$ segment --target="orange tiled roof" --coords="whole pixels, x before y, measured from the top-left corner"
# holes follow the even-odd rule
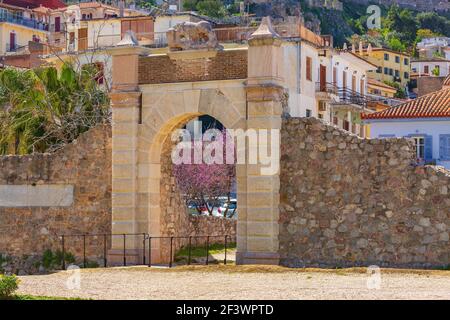
[[[450,85],[450,75],[448,75],[446,79],[445,79],[443,83],[443,87],[449,87]]]
[[[370,114],[363,114],[362,118],[367,120],[372,119],[388,119],[411,118],[427,118],[446,117],[450,117],[450,87],[448,87],[441,90],[431,93],[397,106],[378,112]],[[446,81],[450,81],[448,77]]]

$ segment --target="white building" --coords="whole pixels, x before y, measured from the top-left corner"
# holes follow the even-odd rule
[[[328,46],[321,46],[309,41],[302,40],[285,43],[284,57],[289,63],[284,64],[286,69],[284,72],[289,91],[289,101],[290,115],[294,117],[317,117],[346,130],[364,137],[366,136],[366,131],[361,121],[361,114],[374,112],[367,107],[367,71],[376,70],[375,66],[349,51],[338,50]]]
[[[398,106],[363,116],[365,123],[370,125],[372,137],[377,138],[406,137],[413,138],[415,142],[417,158],[422,162],[441,165],[450,170],[450,75],[445,81],[442,90],[428,94]]]
[[[444,49],[445,48],[450,46],[450,38],[446,37],[434,37],[430,38],[427,38],[423,39],[417,44],[417,48],[419,52],[420,55],[424,57],[431,58],[437,54],[442,54]]]
[[[426,59],[422,59],[416,60],[411,61],[412,72],[417,73],[419,77],[423,75],[428,76],[434,76],[445,77],[450,74],[450,59],[438,59],[436,58]]]

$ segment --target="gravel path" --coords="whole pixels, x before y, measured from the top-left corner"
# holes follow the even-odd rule
[[[81,270],[81,289],[68,290],[66,283],[71,275],[67,270],[48,275],[21,276],[19,293],[36,295],[101,299],[450,299],[450,271],[426,271],[382,270],[381,279],[381,288],[369,290],[366,285],[368,277],[364,270],[295,270],[278,267],[234,266],[211,266],[207,267],[181,267],[169,270],[165,269],[138,267]]]

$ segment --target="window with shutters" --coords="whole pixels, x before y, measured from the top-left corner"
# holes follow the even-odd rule
[[[441,134],[440,137],[440,159],[443,160],[450,160],[450,134]]]
[[[310,81],[312,81],[312,58],[310,57],[306,57],[306,79]]]
[[[412,137],[414,140],[414,146],[417,160],[418,159],[424,159],[425,157],[425,138],[422,136],[414,136]]]

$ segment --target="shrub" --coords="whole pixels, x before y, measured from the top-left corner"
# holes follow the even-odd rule
[[[0,299],[6,299],[11,298],[14,293],[18,288],[19,282],[20,282],[18,278],[14,275],[9,276],[7,275],[0,275]]]
[[[57,250],[54,252],[49,249],[47,249],[44,253],[42,259],[42,265],[47,269],[55,269],[59,268],[62,264],[63,255],[61,250]],[[73,254],[69,252],[65,252],[64,256],[66,264],[71,264],[75,262],[75,258]]]

